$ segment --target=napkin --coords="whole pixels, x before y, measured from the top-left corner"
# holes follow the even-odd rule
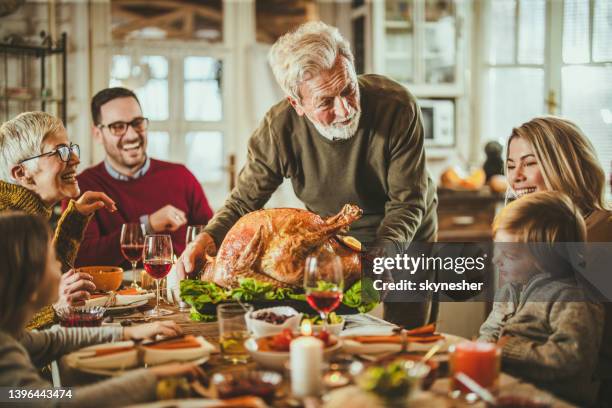
[[[151,292],[138,293],[135,289],[125,289],[127,290],[118,291],[116,297],[116,303],[112,306],[123,306],[135,303],[142,300],[154,298],[155,294]],[[98,295],[94,294],[91,298],[86,301],[86,306],[104,306],[109,296],[108,294]]]
[[[374,343],[382,343],[401,344],[402,340],[400,335],[392,335],[390,336],[359,336],[351,337],[352,340],[359,342],[363,344]],[[444,339],[443,335],[437,334],[430,334],[432,335],[416,336],[407,336],[406,339],[409,343],[429,343]]]
[[[192,336],[186,336],[182,339],[175,342],[167,342],[155,345],[149,346],[144,345],[145,353],[145,363],[151,365],[156,365],[169,362],[184,361],[191,361],[209,356],[215,349],[213,345],[200,336],[196,337]]]
[[[382,354],[392,352],[399,352],[401,349],[401,345],[393,343],[366,343],[366,344],[347,338],[343,338],[343,351],[350,354],[364,354],[371,355]]]
[[[69,355],[69,364],[82,368],[107,369],[119,370],[132,368],[138,366],[138,352],[132,341],[127,341],[93,346],[85,348]],[[143,345],[144,355],[144,363],[148,365],[156,365],[171,362],[182,362],[191,361],[206,357],[215,350],[214,346],[200,336],[187,336],[183,338],[149,346]]]

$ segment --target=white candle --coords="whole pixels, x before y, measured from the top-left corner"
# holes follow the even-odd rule
[[[293,340],[290,344],[290,359],[291,377],[292,393],[297,397],[316,396],[320,394],[321,388],[321,381],[323,358],[323,342],[315,337],[309,336],[304,336]]]

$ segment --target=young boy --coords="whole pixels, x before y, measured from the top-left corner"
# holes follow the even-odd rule
[[[577,283],[574,271],[571,248],[577,248],[576,244],[585,240],[586,230],[582,216],[568,197],[558,192],[539,192],[525,196],[507,206],[496,218],[494,224],[495,255],[493,260],[505,284],[499,291],[492,311],[480,329],[480,341],[497,342],[502,349],[502,367],[505,372],[539,384],[562,397],[581,404],[591,404],[596,400],[599,383],[593,378],[602,335],[603,311],[601,305],[588,300],[587,294]]]

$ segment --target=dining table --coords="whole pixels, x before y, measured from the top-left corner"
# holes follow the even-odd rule
[[[219,352],[219,328],[217,322],[203,322],[191,320],[189,311],[181,311],[177,305],[168,303],[163,306],[174,313],[155,319],[162,320],[173,320],[181,327],[184,334],[188,335],[201,336],[214,346],[215,350],[201,367],[209,378],[216,373],[222,372],[260,369],[254,361],[238,364],[233,364],[225,360]],[[479,399],[473,400],[453,397],[450,392],[451,384],[447,369],[441,371],[437,378],[428,390],[420,391],[410,398],[408,406],[423,407],[441,407],[445,408],[458,407],[468,407],[475,408],[488,407],[487,403]],[[528,382],[512,376],[502,371],[499,377],[497,388],[498,395],[514,395],[540,401],[546,401],[546,406],[562,408],[575,406]],[[285,380],[271,405],[277,407],[304,407],[311,408],[324,406],[325,392],[321,398],[304,400],[291,397],[289,380]],[[59,367],[63,386],[70,386],[88,384],[105,378],[97,375],[80,372],[68,366],[64,361],[60,361]],[[119,315],[114,315],[110,324],[119,324],[123,321],[135,322],[154,321],[145,317],[144,311],[154,306],[154,299],[149,304]],[[439,353],[436,357],[443,367],[448,361],[448,353]],[[159,405],[152,404],[151,407],[181,407],[180,401],[174,401],[169,405]],[[358,360],[359,356],[347,356]],[[373,321],[383,321],[377,318],[372,318]],[[287,377],[289,373],[284,371],[283,375]],[[224,407],[220,404],[214,406]],[[183,405],[191,407],[195,405]]]

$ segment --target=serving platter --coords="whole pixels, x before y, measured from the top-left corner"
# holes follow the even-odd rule
[[[258,300],[243,302],[241,303],[247,303],[253,306],[254,310],[262,309],[280,306],[286,306],[294,308],[298,313],[312,314],[316,313],[307,302],[293,299],[284,299],[282,300]],[[216,304],[208,303],[203,307],[198,309],[198,312],[204,314],[216,315],[217,306],[221,304],[234,303],[238,303],[233,301],[224,301]],[[351,308],[341,303],[335,311],[336,314],[341,315],[352,315],[360,313],[356,308]]]

